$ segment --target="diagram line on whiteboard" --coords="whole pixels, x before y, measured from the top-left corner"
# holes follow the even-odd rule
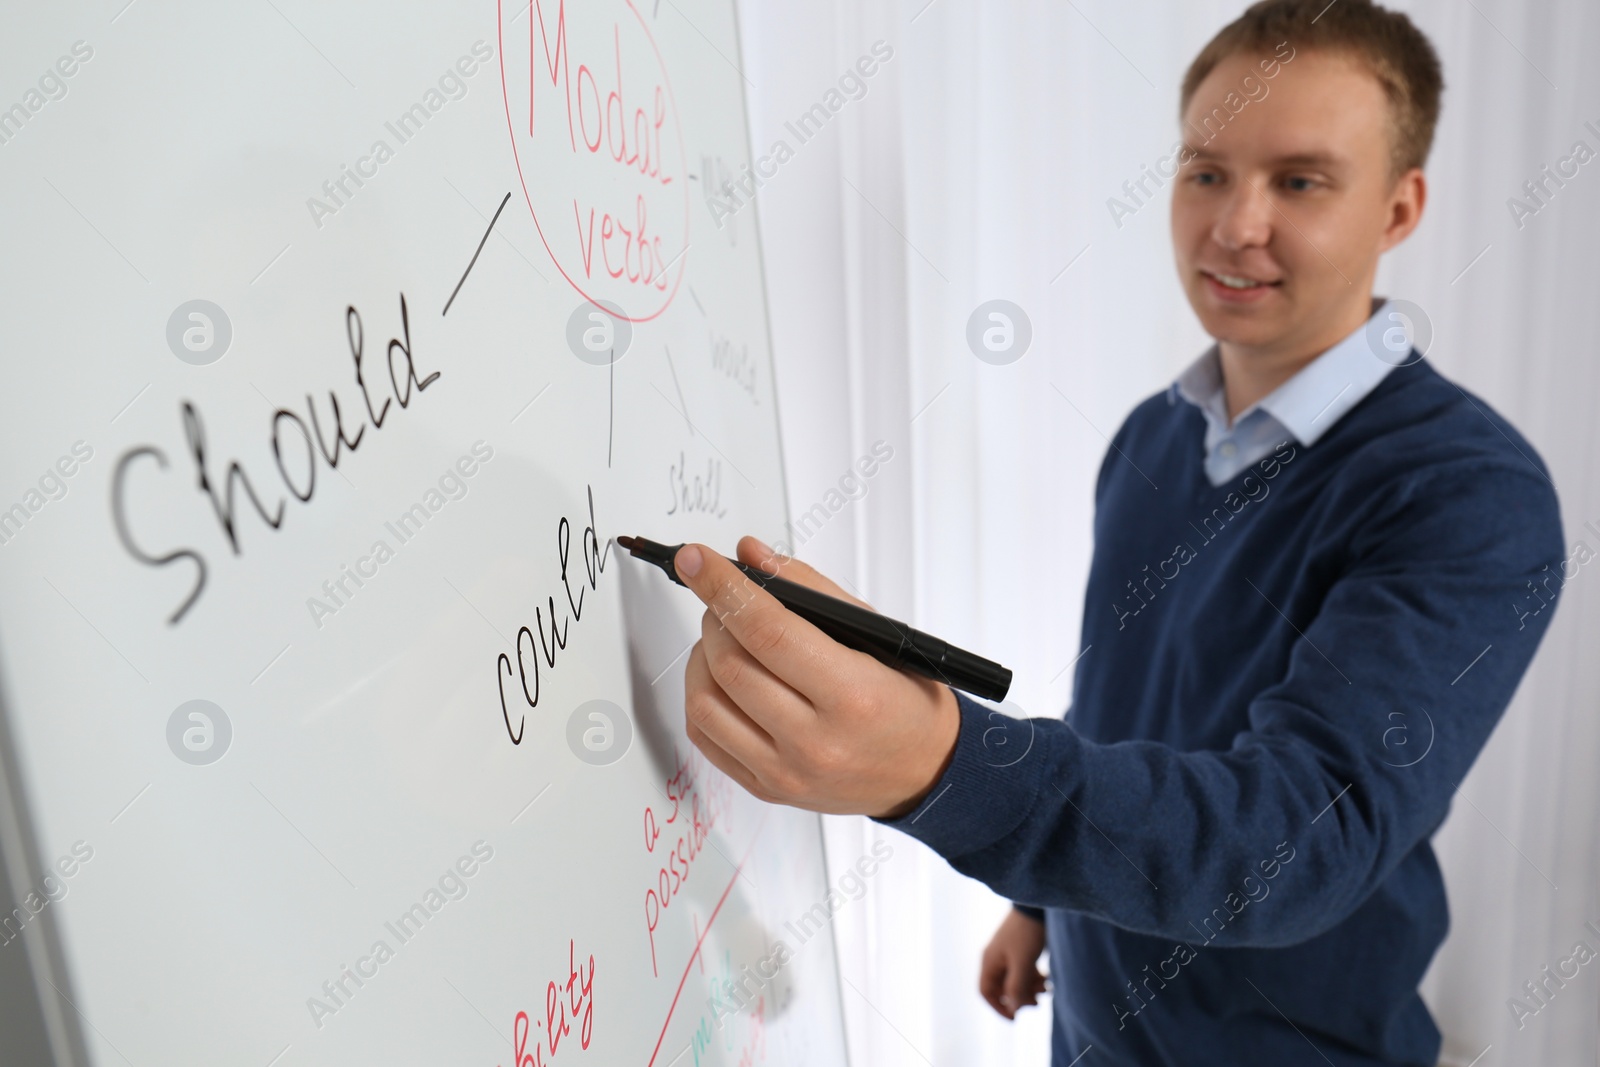
[[[509,190],[501,202],[483,235],[467,267],[447,301],[441,314],[446,315],[470,272],[473,268],[497,221],[511,197]]]
[[[694,432],[693,425],[687,414],[687,405],[675,372],[675,367],[671,358],[669,346],[664,345],[664,349],[676,390],[678,394],[681,409],[684,415],[686,423],[692,436]]]
[[[739,871],[749,859],[759,838],[766,819],[764,813],[754,831],[745,855],[736,869],[708,918],[705,929],[701,931],[686,963],[661,1031],[646,1067],[654,1067],[674,1012],[690,972],[700,952],[704,939],[708,935],[717,916],[739,877]]]

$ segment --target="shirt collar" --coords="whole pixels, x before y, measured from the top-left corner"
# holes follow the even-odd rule
[[[1257,408],[1267,411],[1304,447],[1310,447],[1379,383],[1396,364],[1375,354],[1366,338],[1370,318],[1335,345],[1319,355],[1267,395],[1236,416],[1234,426]],[[1218,345],[1214,344],[1180,373],[1171,389],[1204,411],[1209,409],[1221,424],[1226,424],[1225,401]],[[1372,302],[1374,316],[1386,301],[1376,299]]]

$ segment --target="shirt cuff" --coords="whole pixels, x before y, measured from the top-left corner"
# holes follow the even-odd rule
[[[955,691],[962,720],[952,761],[928,795],[914,810],[898,818],[875,820],[923,842],[948,860],[986,848],[1018,828],[1033,808],[1046,781],[1050,762],[1047,743],[1066,733],[1062,722],[1051,720],[1018,719],[980,704],[959,691]]]
[[[1013,903],[1013,909],[1018,912],[1042,924],[1045,922],[1045,913],[1043,909],[1019,903]]]

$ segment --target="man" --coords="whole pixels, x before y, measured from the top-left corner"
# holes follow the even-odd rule
[[[1216,345],[1126,419],[1102,465],[1096,487],[1095,543],[1069,720],[1010,720],[939,684],[899,673],[831,641],[697,545],[679,551],[677,570],[709,606],[686,676],[687,733],[715,764],[759,797],[821,811],[866,813],[919,839],[1017,904],[984,954],[979,988],[1008,1019],[1044,987],[1035,964],[1048,941],[1054,990],[1053,1063],[1084,1064],[1436,1064],[1441,1037],[1416,989],[1449,924],[1444,886],[1429,840],[1519,682],[1553,613],[1526,606],[1554,600],[1562,551],[1557,495],[1535,450],[1493,410],[1444,378],[1404,341],[1397,312],[1371,299],[1377,260],[1419,224],[1442,81],[1435,51],[1408,19],[1361,0],[1265,0],[1222,31],[1197,57],[1182,86],[1184,148],[1171,203],[1175,260],[1189,301]],[[746,537],[740,557],[838,596],[834,583]]]

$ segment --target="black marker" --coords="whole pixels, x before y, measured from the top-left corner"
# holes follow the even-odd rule
[[[867,653],[892,668],[911,671],[988,700],[1003,701],[1012,679],[1011,670],[890,618],[731,559],[731,563],[789,609],[843,645]],[[620,536],[614,539],[634,556],[662,569],[674,582],[685,585],[675,572],[674,557],[683,544],[667,546],[643,538]]]

